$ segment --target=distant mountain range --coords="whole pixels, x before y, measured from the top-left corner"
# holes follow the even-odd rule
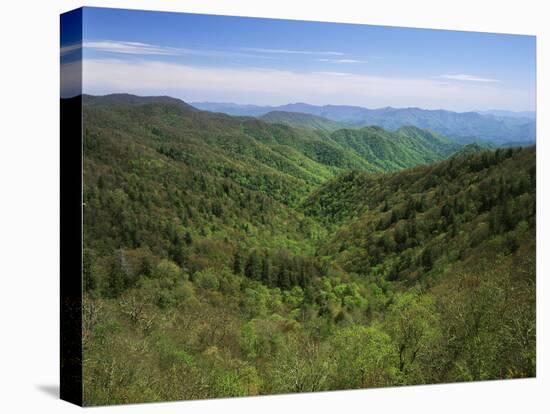
[[[262,106],[227,103],[195,102],[190,104],[198,109],[214,112],[219,112],[235,116],[247,116],[260,117],[267,122],[321,129],[327,131],[333,131],[342,127],[357,128],[374,125],[394,132],[404,126],[413,126],[434,131],[463,144],[474,142],[488,142],[498,146],[510,143],[534,143],[536,138],[536,120],[533,112],[490,111],[480,112],[456,112],[444,110],[427,110],[419,108],[397,108],[389,107],[374,109],[344,105],[331,105],[319,106],[302,103],[296,103],[278,106]],[[309,115],[317,118],[304,116]]]
[[[484,115],[493,115],[499,117],[525,118],[535,120],[536,118],[536,111],[521,111],[515,112],[517,111],[497,110],[486,110],[484,111],[474,111]]]

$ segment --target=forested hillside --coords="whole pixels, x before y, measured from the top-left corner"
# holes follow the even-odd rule
[[[535,149],[531,147],[491,151],[475,146],[462,147],[438,135],[410,126],[390,133],[378,127],[333,130],[269,123],[256,119],[203,112],[172,98],[140,98],[129,95],[84,98],[84,331],[84,398],[86,405],[252,395],[535,376]]]
[[[463,260],[471,255],[477,256],[481,250],[490,248],[484,242],[491,239],[494,252],[515,252],[524,241],[534,237],[536,200],[535,195],[535,153],[533,148],[513,149],[460,154],[447,161],[391,174],[377,175],[355,172],[344,174],[315,191],[304,203],[304,212],[338,229],[320,249],[322,255],[331,254],[347,271],[361,273],[368,269],[370,274],[380,272],[386,279],[412,282],[429,274],[435,268],[441,270],[451,262]]]
[[[277,123],[299,128],[309,128],[328,132],[332,132],[339,129],[350,127],[350,125],[333,121],[319,116],[303,113],[279,111],[272,111],[259,117],[263,121],[271,123]]]

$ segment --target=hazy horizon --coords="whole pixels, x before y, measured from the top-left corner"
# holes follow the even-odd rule
[[[432,110],[442,109],[459,112],[496,110],[520,112],[535,111],[535,37],[531,36],[302,21],[115,9],[85,7],[83,11],[82,50],[74,37],[61,40],[62,71],[70,71],[72,66],[82,64],[84,93],[99,95],[114,93],[129,93],[143,96],[168,95],[189,102],[209,102],[264,106],[279,106],[294,102],[303,102],[313,105],[344,105],[378,108],[388,107],[401,108],[416,107]],[[61,96],[68,96],[76,89],[65,85]],[[83,62],[75,60],[81,49]]]
[[[519,114],[520,113],[536,113],[536,109],[530,110],[511,110],[499,108],[476,109],[460,111],[455,111],[445,108],[425,108],[417,106],[398,106],[394,105],[378,106],[368,106],[348,104],[336,104],[332,103],[318,104],[313,104],[308,102],[300,101],[289,102],[279,105],[271,104],[261,105],[246,103],[211,101],[200,101],[202,100],[190,101],[182,98],[172,97],[173,98],[179,99],[191,105],[196,104],[209,104],[232,105],[241,106],[264,107],[271,107],[275,108],[287,105],[307,105],[323,107],[324,106],[346,106],[359,107],[367,109],[374,110],[389,108],[396,109],[417,109],[435,111],[442,110],[460,113],[471,112],[475,112],[479,113],[484,112],[507,112]]]
[[[165,95],[147,95],[124,92],[111,92],[102,94],[84,93],[84,95],[95,96],[99,97],[118,94],[123,95],[131,95],[144,98],[155,97],[167,97],[180,100],[187,104],[193,106],[193,104],[208,104],[244,106],[263,108],[276,108],[289,105],[307,105],[319,107],[326,106],[343,106],[358,107],[371,110],[375,110],[388,108],[397,109],[419,109],[423,110],[436,111],[440,110],[460,113],[473,112],[479,113],[488,112],[508,112],[517,114],[524,113],[529,113],[536,114],[536,110],[510,110],[499,108],[490,108],[481,110],[477,109],[460,111],[455,111],[445,108],[426,108],[415,106],[396,106],[392,105],[382,106],[367,106],[347,104],[336,104],[332,103],[320,104],[314,104],[307,102],[300,101],[288,102],[279,105],[273,104],[269,104],[261,105],[257,104],[232,102],[191,100],[181,97],[164,94]]]

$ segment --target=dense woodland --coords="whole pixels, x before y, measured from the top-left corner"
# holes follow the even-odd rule
[[[535,376],[535,281],[536,155],[534,147],[488,150],[474,144],[463,147],[439,135],[410,126],[391,133],[375,126],[356,129],[313,128],[310,124],[295,125],[203,112],[172,98],[142,98],[126,95],[84,98],[84,307],[83,311],[84,403],[88,405],[236,396],[526,377]]]

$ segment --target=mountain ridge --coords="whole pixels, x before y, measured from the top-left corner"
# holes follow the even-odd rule
[[[139,97],[130,95],[118,94],[101,97],[85,96],[83,100],[88,113],[97,115],[106,122],[113,122],[120,130],[134,131],[135,137],[148,142],[152,139],[161,150],[172,157],[183,156],[182,150],[190,145],[204,147],[205,153],[217,158],[230,157],[222,163],[234,163],[235,156],[248,164],[259,163],[264,166],[261,171],[284,171],[287,178],[304,180],[312,186],[344,169],[356,169],[374,172],[379,172],[402,168],[443,159],[459,147],[446,139],[433,139],[433,134],[426,132],[421,135],[403,132],[397,133],[382,130],[366,129],[356,137],[354,146],[340,136],[344,133],[322,131],[309,128],[297,128],[277,123],[268,123],[253,117],[239,117],[199,110],[178,99],[163,97]],[[247,182],[257,181],[250,171],[247,175]],[[385,147],[385,151],[376,154],[376,145]],[[427,137],[432,137],[432,145],[425,144]],[[129,125],[129,119],[139,120]],[[221,161],[215,164],[219,169]],[[201,157],[197,153],[196,162]],[[372,139],[376,135],[376,144]],[[230,141],[223,137],[231,137]]]
[[[503,144],[507,142],[518,142],[533,143],[535,139],[536,120],[527,118],[512,116],[497,116],[491,113],[482,114],[478,111],[458,112],[440,109],[436,110],[429,110],[416,107],[401,108],[387,107],[372,109],[358,106],[346,105],[313,105],[305,103],[294,103],[277,106],[267,106],[192,102],[191,105],[204,110],[227,113],[231,115],[243,115],[260,117],[272,111],[300,112],[323,117],[333,121],[340,122],[359,127],[369,125],[377,125],[391,130],[395,130],[402,126],[411,125],[425,129],[429,129],[454,139],[460,143],[469,143],[478,140],[490,141],[496,144]]]
[[[279,123],[298,128],[303,127],[316,129],[327,132],[333,132],[339,129],[352,127],[350,125],[330,120],[320,116],[299,112],[292,112],[278,110],[274,111],[271,111],[257,118],[270,123]]]

